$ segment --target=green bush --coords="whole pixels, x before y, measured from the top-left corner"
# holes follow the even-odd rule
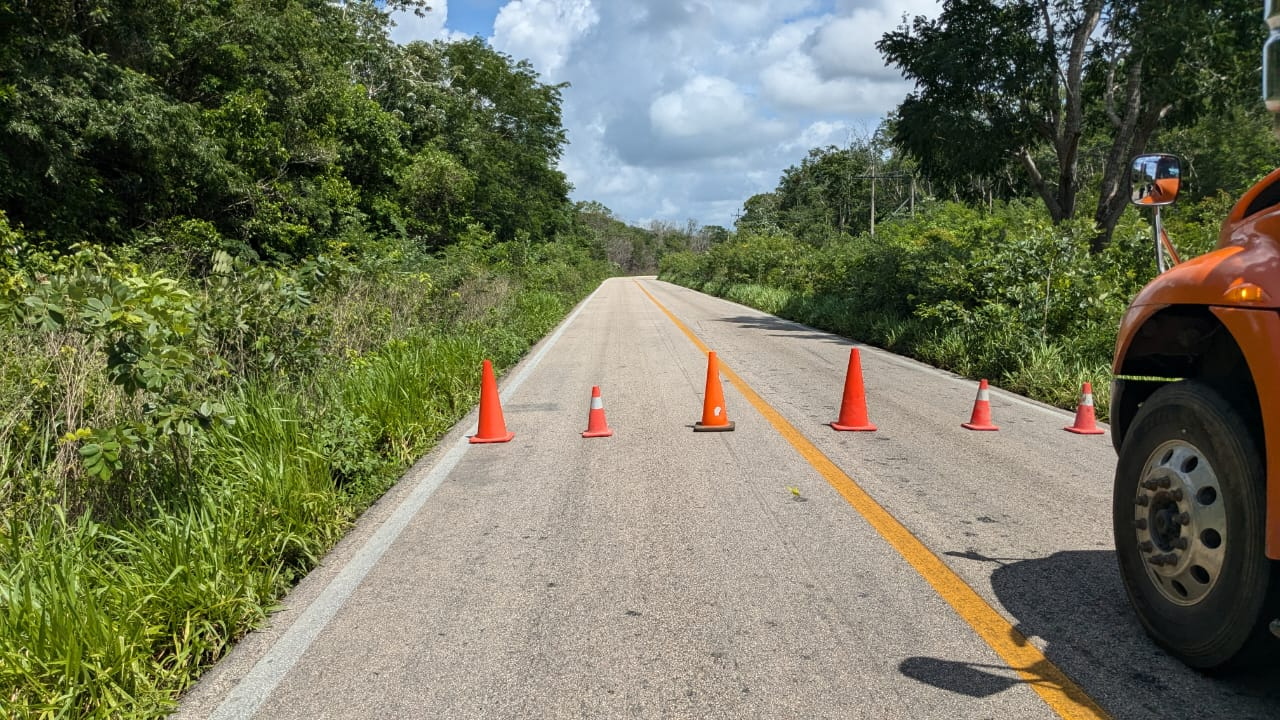
[[[988,377],[1014,390],[1068,409],[1076,406],[1081,382],[1093,381],[1099,413],[1106,417],[1109,367],[1119,321],[1130,298],[1154,275],[1149,228],[1136,213],[1128,213],[1117,227],[1112,244],[1102,253],[1091,254],[1092,224],[1083,220],[1053,225],[1038,204],[1010,202],[987,212],[956,203],[920,204],[917,216],[880,223],[875,237],[862,235],[815,246],[778,234],[739,233],[702,254],[684,253],[665,256],[660,277],[773,313],[912,356],[965,375]],[[1184,211],[1178,229],[1191,253],[1202,250],[1223,202],[1212,198]]]
[[[17,244],[39,266],[8,260],[0,272],[0,523],[0,715],[7,717],[157,717],[172,709],[176,695],[270,611],[277,598],[316,563],[350,523],[475,404],[480,360],[491,357],[499,370],[515,362],[609,272],[588,248],[559,243],[500,243],[476,229],[462,246],[428,259],[404,240],[383,242],[397,259],[358,263],[317,257],[288,268],[246,263],[216,249],[203,275],[171,277],[128,256],[85,246],[72,256],[42,255],[11,229],[1,240]]]

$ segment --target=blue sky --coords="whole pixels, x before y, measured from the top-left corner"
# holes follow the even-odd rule
[[[569,144],[560,165],[574,187],[573,199],[602,201],[621,219],[642,227],[654,221],[732,226],[733,216],[752,194],[773,190],[785,168],[799,163],[813,146],[845,145],[853,138],[869,135],[911,88],[894,68],[886,68],[873,43],[908,16],[937,14],[940,0],[435,0],[427,18],[399,17],[392,36],[397,42],[483,36],[494,49],[531,62],[546,83],[569,82],[561,107]]]
[[[448,6],[447,28],[467,36],[479,35],[486,38],[492,35],[493,29],[493,22],[500,8],[505,4],[505,0],[453,0]]]

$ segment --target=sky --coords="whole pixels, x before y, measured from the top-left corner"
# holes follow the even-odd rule
[[[845,146],[853,139],[869,136],[912,88],[894,68],[887,67],[873,44],[906,17],[938,15],[939,0],[436,0],[425,18],[396,13],[392,38],[398,42],[483,36],[495,50],[532,62],[544,83],[570,83],[562,98],[562,116],[569,143],[559,166],[573,185],[572,199],[600,201],[630,225],[647,226],[654,221],[731,227],[746,198],[775,189],[785,168],[799,164],[812,147]]]

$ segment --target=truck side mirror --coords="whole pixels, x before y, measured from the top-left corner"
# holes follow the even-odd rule
[[[1181,171],[1179,157],[1167,154],[1148,154],[1135,157],[1131,164],[1130,183],[1132,204],[1148,207],[1159,207],[1173,204],[1179,192]]]

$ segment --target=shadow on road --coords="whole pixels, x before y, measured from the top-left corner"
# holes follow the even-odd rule
[[[800,325],[794,322],[770,316],[737,316],[718,318],[720,322],[737,324],[740,328],[757,329],[771,331],[784,331],[785,335],[777,334],[782,337],[815,339],[834,343],[848,345],[850,341],[835,334],[821,331]]]
[[[1129,607],[1116,566],[1114,551],[1064,551],[1042,559],[992,558],[972,551],[943,553],[962,562],[989,563],[996,566],[991,576],[991,587],[1002,606],[1013,616],[1016,629],[1026,637],[1042,639],[1047,657],[1116,718],[1206,718],[1274,720],[1280,717],[1280,669],[1275,668],[1224,678],[1211,678],[1189,669],[1163,652],[1147,637]],[[904,677],[970,697],[986,697],[1027,681],[1006,667],[957,662],[939,658],[911,657],[899,664]],[[1036,677],[1034,667],[1026,671]]]
[[[927,657],[910,657],[899,664],[901,673],[917,681],[942,689],[976,698],[982,698],[995,695],[1023,682],[1021,678],[1014,676],[1008,667],[1002,666],[960,662]]]

